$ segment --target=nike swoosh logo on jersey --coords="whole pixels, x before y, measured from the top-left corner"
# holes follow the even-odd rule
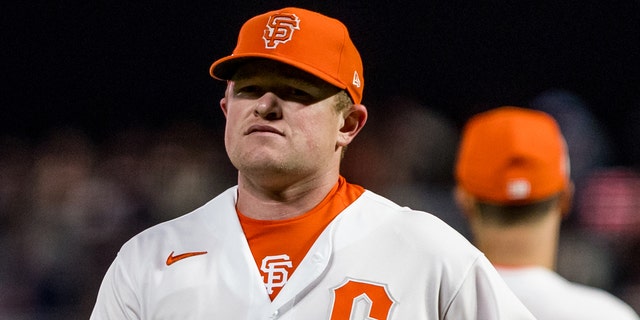
[[[191,252],[183,253],[178,255],[174,255],[174,251],[172,251],[167,258],[166,263],[167,267],[174,263],[180,260],[191,257],[201,255],[207,254],[207,251]]]

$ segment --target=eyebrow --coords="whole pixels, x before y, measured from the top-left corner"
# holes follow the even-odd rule
[[[271,72],[279,77],[299,84],[311,86],[331,86],[331,84],[307,72],[292,66],[284,64],[258,64],[257,67],[239,68],[231,79],[235,81],[242,79],[251,79],[252,77],[256,77],[267,72]]]
[[[289,85],[298,86],[311,87],[324,88],[324,87],[328,88],[333,87],[332,85],[319,78],[309,78],[313,76],[308,76],[308,77],[303,74],[297,74],[293,75],[283,72],[277,72],[275,76],[289,83]],[[260,78],[262,73],[258,71],[256,72],[250,71],[236,74],[233,78],[233,81],[250,81],[254,79]]]

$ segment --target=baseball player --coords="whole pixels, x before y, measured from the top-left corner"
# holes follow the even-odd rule
[[[256,16],[243,24],[234,53],[213,63],[209,71],[214,78],[226,80],[227,89],[219,104],[226,118],[225,145],[230,160],[238,170],[238,184],[191,213],[147,229],[124,244],[104,277],[91,319],[335,319],[534,319],[530,313],[512,293],[486,258],[462,236],[432,215],[402,207],[360,186],[349,183],[338,173],[344,150],[363,127],[367,119],[367,109],[361,104],[364,82],[362,62],[345,26],[339,21],[314,12],[296,8],[285,8]]]
[[[602,290],[568,282],[554,271],[561,222],[569,210],[573,187],[570,180],[569,161],[565,141],[555,120],[546,113],[518,107],[502,107],[479,114],[470,119],[463,130],[456,167],[457,192],[455,198],[468,219],[475,244],[486,254],[509,286],[539,320],[598,319],[637,320],[638,316],[630,307],[612,295]]]

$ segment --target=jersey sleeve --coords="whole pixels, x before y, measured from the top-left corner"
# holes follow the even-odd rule
[[[480,255],[474,264],[472,265],[453,300],[447,309],[445,319],[483,319],[506,320],[527,320],[535,318],[507,286],[497,272],[484,255]]]
[[[114,320],[118,319],[127,320],[134,320],[141,319],[138,299],[135,293],[131,279],[122,265],[120,259],[116,257],[105,274],[98,293],[96,302],[89,320]]]

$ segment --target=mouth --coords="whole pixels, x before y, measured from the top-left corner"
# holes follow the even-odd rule
[[[252,125],[245,133],[245,135],[249,135],[255,133],[272,133],[277,134],[284,137],[284,133],[280,131],[273,127],[265,125]]]

